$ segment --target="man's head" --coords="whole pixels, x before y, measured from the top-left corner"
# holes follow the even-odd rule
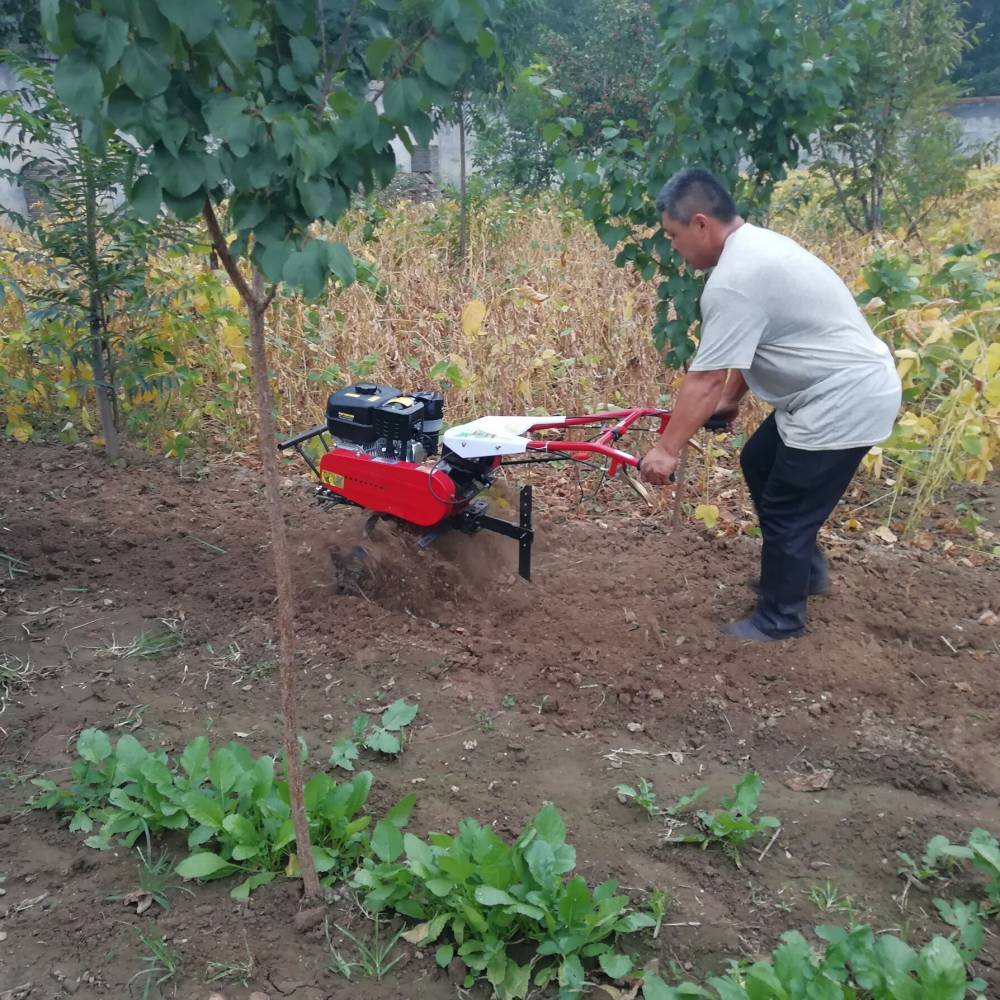
[[[710,172],[701,168],[688,168],[677,172],[663,187],[656,198],[656,208],[661,217],[663,228],[673,247],[692,268],[703,269],[717,265],[727,237],[742,223],[731,195]]]

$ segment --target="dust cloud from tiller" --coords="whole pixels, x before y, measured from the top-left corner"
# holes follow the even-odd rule
[[[418,544],[425,531],[390,521],[373,518],[365,511],[342,511],[328,521],[329,528],[321,536],[314,532],[297,540],[299,603],[306,610],[322,610],[343,596],[359,598],[393,611],[407,611],[420,618],[431,618],[461,602],[465,604],[486,600],[498,581],[507,581],[516,570],[516,547],[507,540],[484,531],[470,537],[458,531],[446,532],[422,549]]]

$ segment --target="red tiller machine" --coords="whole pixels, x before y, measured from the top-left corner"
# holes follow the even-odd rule
[[[425,547],[444,532],[457,529],[470,534],[489,529],[519,542],[519,574],[530,580],[532,541],[532,486],[521,486],[517,524],[489,515],[486,502],[480,495],[491,487],[501,466],[570,460],[591,465],[600,459],[604,473],[612,478],[625,467],[639,468],[640,459],[614,446],[639,421],[650,417],[661,434],[671,417],[667,409],[637,408],[577,416],[488,416],[444,430],[442,393],[434,392],[403,393],[392,387],[364,382],[340,390],[329,397],[325,423],[279,444],[280,450],[295,449],[318,477],[317,497],[323,505],[348,504],[372,512],[370,526],[381,517],[424,529],[417,546]],[[588,441],[530,435],[587,426],[596,432]],[[326,449],[317,466],[301,446],[317,437]],[[725,426],[719,421],[709,421],[709,429]]]

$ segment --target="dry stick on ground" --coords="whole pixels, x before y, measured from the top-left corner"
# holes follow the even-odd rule
[[[298,859],[306,900],[320,897],[320,887],[312,855],[311,842],[302,794],[303,780],[299,749],[294,664],[294,601],[286,530],[282,513],[277,455],[277,439],[271,390],[268,382],[264,327],[264,316],[275,292],[264,293],[262,273],[255,267],[250,287],[229,252],[227,243],[211,204],[206,201],[203,213],[214,245],[222,263],[248,308],[253,376],[271,541],[276,583],[279,644],[279,668],[285,751],[291,809],[295,832]]]

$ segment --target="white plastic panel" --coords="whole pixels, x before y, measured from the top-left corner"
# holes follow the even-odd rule
[[[566,418],[562,416],[537,416],[486,416],[465,424],[450,428],[444,435],[444,444],[458,455],[472,458],[525,453],[530,439],[523,435],[535,424],[564,422]]]

